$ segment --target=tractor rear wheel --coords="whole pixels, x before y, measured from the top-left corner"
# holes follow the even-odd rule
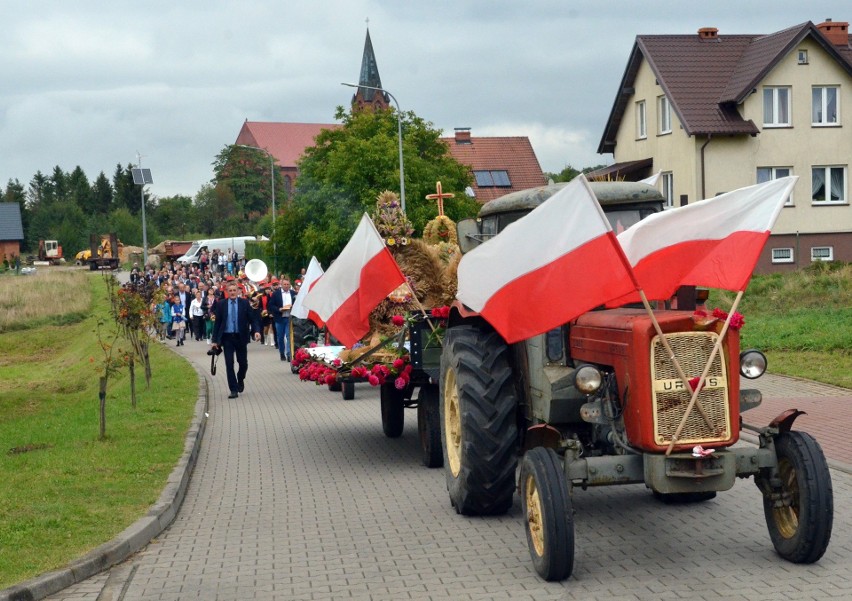
[[[441,467],[443,463],[443,455],[441,443],[441,431],[438,387],[434,385],[425,385],[420,387],[417,404],[418,429],[422,453],[422,461],[425,466],[431,468]]]
[[[518,441],[516,418],[517,402],[507,344],[495,331],[474,325],[462,325],[449,329],[445,338],[441,361],[440,392],[440,421],[446,481],[451,501],[457,512],[466,515],[501,515],[511,509],[515,487],[516,453]]]
[[[355,383],[351,381],[343,381],[341,391],[343,400],[353,400],[355,397]]]
[[[758,476],[758,483],[764,495],[764,511],[769,533],[776,551],[785,559],[794,563],[810,564],[820,560],[830,541],[833,522],[833,494],[830,472],[821,447],[809,434],[797,431],[789,431],[781,434],[775,440],[779,481],[775,487],[766,476]]]
[[[560,581],[569,577],[573,571],[574,553],[574,534],[573,513],[569,488],[559,458],[552,449],[537,446],[526,453],[522,462],[520,474],[520,493],[525,522],[529,550],[536,572],[547,581]]]

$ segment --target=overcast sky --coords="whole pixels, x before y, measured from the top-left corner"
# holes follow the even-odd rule
[[[614,2],[578,0],[181,0],[109,0],[0,0],[3,46],[0,55],[0,187],[15,177],[26,185],[38,169],[49,174],[57,164],[67,172],[80,165],[92,181],[102,170],[111,178],[117,163],[136,163],[137,150],[142,156],[142,166],[153,170],[153,195],[194,194],[212,177],[211,162],[224,145],[233,143],[244,120],[332,123],[336,105],[348,105],[353,91],[339,83],[358,81],[367,19],[382,81],[404,110],[412,110],[451,136],[454,127],[471,127],[474,136],[501,135],[529,136],[544,171],[560,171],[567,163],[578,168],[612,161],[612,156],[595,153],[636,34],[693,33],[703,26],[719,27],[720,33],[768,33],[807,21],[852,21],[852,3],[847,1],[657,0]]]

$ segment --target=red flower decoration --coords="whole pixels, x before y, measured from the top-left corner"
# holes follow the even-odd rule
[[[743,315],[738,312],[734,312],[731,318],[730,322],[729,327],[734,330],[738,330],[742,328],[745,324],[745,320]]]
[[[401,377],[399,377],[394,381],[394,385],[396,389],[400,390],[404,389],[407,385],[407,383],[405,379]]]
[[[718,308],[715,308],[712,314],[715,318],[723,320],[727,318],[728,314],[729,313],[725,312]]]
[[[370,375],[368,379],[368,383],[369,382],[371,386],[378,386],[380,382],[379,383],[379,378],[375,375]]]
[[[404,366],[405,364],[404,360],[400,358],[398,358],[393,361],[393,368],[398,369]]]
[[[405,318],[401,315],[394,315],[391,319],[392,324],[396,326],[403,326],[405,323]]]

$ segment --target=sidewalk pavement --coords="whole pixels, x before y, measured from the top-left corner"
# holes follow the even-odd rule
[[[741,383],[742,388],[755,387],[763,393],[763,401],[760,406],[743,414],[744,423],[757,426],[765,426],[787,409],[798,409],[808,413],[798,417],[792,429],[804,431],[812,435],[822,447],[831,467],[852,474],[852,390],[802,379],[769,374],[751,382],[742,378]]]
[[[377,391],[365,384],[356,386],[356,400],[348,401],[322,387],[299,381],[271,348],[252,343],[246,393],[228,401],[224,374],[205,378],[209,384],[209,419],[184,502],[172,525],[125,562],[48,597],[49,601],[107,600],[140,601],[316,599],[529,600],[577,598],[594,601],[698,600],[770,598],[799,599],[852,598],[852,531],[852,483],[849,444],[842,439],[850,424],[850,391],[778,376],[766,376],[756,382],[766,396],[763,406],[746,414],[750,423],[762,425],[790,406],[811,411],[795,424],[818,438],[834,464],[835,528],[829,551],[818,564],[802,566],[784,562],[775,555],[766,531],[760,494],[750,481],[737,482],[733,489],[700,506],[674,507],[660,505],[642,486],[606,487],[574,492],[577,554],[574,575],[564,583],[543,583],[531,568],[518,498],[508,515],[488,519],[459,517],[450,508],[442,471],[420,466],[416,418],[409,410],[403,437],[389,440],[382,435]],[[205,343],[189,342],[177,351],[206,373],[209,366]],[[16,599],[40,599],[25,588]]]

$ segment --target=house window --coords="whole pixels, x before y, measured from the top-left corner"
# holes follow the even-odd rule
[[[757,167],[757,184],[777,179],[790,176],[792,172],[791,167]],[[791,194],[786,201],[785,206],[793,206],[793,195]]]
[[[835,86],[818,86],[812,88],[812,124],[816,126],[835,125],[839,124],[839,88]]]
[[[790,87],[765,87],[763,91],[764,111],[764,126],[769,127],[785,127],[791,125],[790,96]]]
[[[807,49],[802,49],[798,50],[798,64],[803,65],[804,65],[808,64],[808,53]]]
[[[670,208],[674,206],[673,176],[673,172],[665,172],[661,174],[662,186],[662,193],[665,199],[665,207]]]
[[[671,133],[671,106],[667,96],[662,96],[658,98],[659,116],[659,133],[664,134]]]
[[[833,246],[827,246],[825,247],[811,247],[811,262],[820,261],[833,261]]]
[[[772,248],[771,262],[774,264],[781,263],[793,263],[794,259],[793,248]]]
[[[846,167],[840,166],[817,166],[812,168],[812,201],[815,204],[832,203],[845,203],[846,177]]]
[[[481,188],[488,187],[511,187],[511,183],[508,174],[506,170],[478,170],[473,172],[477,186]]]
[[[645,139],[647,136],[646,111],[646,104],[644,100],[636,103],[637,139]]]

